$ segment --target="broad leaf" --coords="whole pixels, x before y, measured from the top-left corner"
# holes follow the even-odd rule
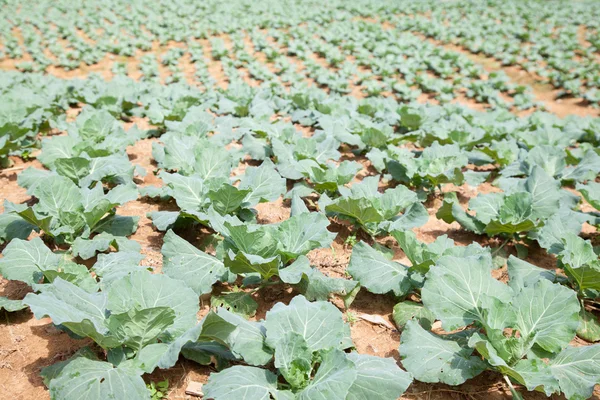
[[[175,319],[172,325],[162,333],[160,339],[167,341],[180,335],[195,325],[197,321],[195,314],[199,311],[198,296],[195,292],[180,281],[161,274],[152,274],[146,271],[132,273],[112,283],[108,290],[108,299],[106,308],[114,314],[126,313],[134,309],[142,309],[158,307],[171,307],[175,313]]]
[[[558,211],[559,207],[560,192],[558,190],[560,183],[548,175],[541,167],[535,166],[532,171],[531,175],[527,178],[523,185],[524,189],[532,195],[532,217],[543,219],[548,218]]]
[[[326,206],[325,209],[328,213],[333,213],[356,220],[359,224],[364,225],[372,223],[377,223],[383,221],[383,217],[379,211],[374,207],[368,199],[362,198],[341,198],[334,203]]]
[[[144,364],[144,372],[150,373],[157,367],[164,369],[172,367],[178,361],[181,350],[186,346],[197,341],[200,343],[206,343],[209,341],[217,341],[220,343],[224,343],[232,332],[236,329],[235,325],[230,323],[214,312],[210,312],[201,321],[170,343],[159,343],[151,344],[143,348],[138,357]]]
[[[276,375],[267,370],[255,367],[243,366],[234,366],[217,373],[212,373],[209,378],[208,382],[203,387],[204,397],[216,400],[267,400],[277,396],[277,379]]]
[[[278,302],[267,314],[264,325],[267,330],[267,344],[274,349],[278,342],[283,339],[288,332],[295,332],[300,334],[305,340],[310,350],[315,351],[330,348],[343,348],[346,336],[346,329],[340,312],[331,303],[320,301],[312,303],[302,296],[295,296],[288,306]]]
[[[573,347],[568,347],[551,360],[549,365],[553,374],[558,381],[561,390],[567,398],[584,399],[591,397],[595,385],[600,384],[600,345],[591,345],[593,346]]]
[[[279,276],[283,282],[295,285],[298,290],[310,301],[318,300],[325,301],[333,294],[341,296],[344,300],[345,307],[349,307],[357,293],[360,287],[358,282],[341,278],[332,278],[325,275],[318,269],[310,266],[310,262],[306,256],[301,256],[289,266],[283,269],[279,270]]]
[[[170,174],[162,171],[159,176],[172,190],[172,195],[175,199],[179,207],[183,210],[194,210],[199,211],[203,209],[208,200],[206,197],[206,188],[203,180],[196,176],[186,176],[176,173]]]
[[[312,363],[313,353],[308,347],[305,340],[299,333],[293,332],[288,332],[277,344],[275,350],[275,358],[274,365],[293,388],[302,388],[307,385],[310,379],[310,375],[312,370]]]
[[[379,252],[364,242],[359,242],[353,248],[348,269],[353,278],[358,280],[362,286],[366,288],[372,293],[383,294],[392,292],[397,296],[405,295],[411,288],[411,283],[409,277],[409,268],[399,263],[389,260]]]
[[[403,329],[407,322],[411,320],[418,321],[419,325],[428,330],[430,330],[432,325],[435,320],[435,316],[425,307],[421,304],[409,301],[403,301],[396,304],[393,309],[393,313],[392,317],[396,325],[399,329]]]
[[[265,345],[265,330],[264,323],[260,322],[249,321],[238,315],[221,308],[217,310],[217,315],[229,323],[235,326],[235,330],[227,337],[226,342],[234,354],[244,359],[248,364],[255,365],[264,365],[272,359],[274,351]]]
[[[5,297],[0,297],[0,310],[4,309],[8,312],[13,312],[21,310],[27,308],[27,305],[25,304],[20,300],[12,300]]]
[[[224,308],[233,313],[235,313],[247,318],[254,316],[258,308],[258,304],[252,297],[252,293],[242,292],[233,292],[215,296],[211,296],[211,308]]]
[[[58,375],[51,380],[49,384],[50,397],[58,399],[71,400],[81,399],[102,400],[111,398],[118,399],[151,399],[150,393],[140,375],[134,371],[124,368],[116,368],[110,363],[92,360],[84,357],[78,357],[67,364]]]
[[[508,284],[513,290],[517,291],[524,287],[533,285],[540,280],[545,279],[555,283],[556,279],[556,273],[552,271],[538,267],[516,257],[511,255],[508,259],[507,263],[508,267],[509,280]]]
[[[491,277],[492,265],[490,256],[474,256],[462,258],[450,256],[444,256],[438,260],[437,264],[431,267],[422,290],[422,300],[425,306],[438,318],[442,320],[443,327],[447,332],[458,328],[469,325],[475,321],[481,322],[485,321],[484,310],[486,303],[485,298],[495,298],[508,304],[512,296],[512,291],[509,287]]]
[[[533,285],[524,288],[517,294],[512,303],[516,311],[516,326],[520,333],[522,339],[526,341],[531,340],[544,349],[552,353],[556,353],[565,348],[574,337],[579,323],[578,317],[580,306],[575,292],[558,284],[554,284],[546,279],[542,279]]]
[[[357,377],[357,371],[353,362],[347,358],[345,353],[338,349],[333,348],[320,352],[321,362],[319,367],[311,383],[301,392],[297,396],[298,400],[310,400],[319,398],[335,400],[345,400],[350,389]]]
[[[78,187],[72,181],[67,178],[58,176],[51,176],[41,185],[37,186],[34,195],[40,200],[36,206],[37,210],[55,218],[60,218],[61,213],[77,211],[82,203],[82,196]]]
[[[103,347],[108,348],[118,346],[118,341],[110,336],[106,321],[106,314],[107,296],[105,292],[89,293],[70,283],[57,277],[50,285],[45,285],[43,291],[39,294],[28,293],[22,303],[29,305],[37,320],[47,316],[51,318],[54,324],[64,326],[79,336],[92,338]]]
[[[579,326],[577,329],[577,336],[589,342],[595,342],[600,341],[600,323],[596,315],[592,313],[582,309],[579,315]]]
[[[43,275],[43,271],[50,269],[56,269],[60,262],[62,257],[52,252],[38,236],[30,241],[18,239],[12,240],[6,247],[2,253],[4,257],[0,261],[0,272],[4,278],[11,280],[19,280],[31,285],[39,282]]]
[[[225,184],[216,190],[211,190],[206,194],[210,200],[212,205],[216,211],[222,215],[228,214],[238,209],[244,202],[247,195],[252,191],[249,189],[245,190],[241,190],[233,186]]]
[[[239,185],[239,189],[252,191],[245,200],[251,205],[255,205],[261,202],[271,202],[276,200],[286,192],[286,180],[280,176],[278,172],[274,168],[272,163],[268,160],[258,167],[248,167],[245,174],[242,178]]]
[[[139,351],[146,345],[155,341],[160,334],[166,329],[172,325],[175,319],[175,312],[170,307],[155,307],[153,308],[148,308],[138,311],[134,309],[122,314],[113,314],[108,318],[107,325],[112,334],[120,340],[121,342],[134,350]]]
[[[33,230],[39,225],[35,222],[31,223],[16,213],[17,211],[15,205],[5,200],[4,203],[4,213],[0,214],[0,243],[9,242],[15,239],[19,239],[23,240],[27,239]]]
[[[589,204],[590,203],[595,209],[600,210],[600,183],[589,181],[586,185],[578,184],[576,187],[577,191],[578,189]]]
[[[459,385],[483,372],[487,367],[486,363],[477,356],[473,355],[473,350],[465,346],[460,346],[456,341],[444,339],[424,329],[415,321],[407,322],[402,334],[399,351],[401,355],[403,365],[418,381],[434,383],[440,382],[451,385]]]
[[[345,356],[354,363],[357,371],[357,376],[349,390],[346,400],[359,400],[363,399],[386,400],[397,399],[403,394],[412,382],[412,376],[398,367],[395,360],[391,358],[382,358],[369,355],[353,352]]]
[[[292,259],[306,254],[311,250],[318,248],[324,248],[329,246],[335,237],[335,233],[329,232],[327,229],[330,223],[327,217],[321,213],[305,213],[291,217],[278,225],[277,231],[274,235],[279,242],[279,249],[287,258]]]
[[[510,365],[499,355],[495,347],[490,342],[487,337],[476,332],[472,336],[469,340],[469,346],[475,349],[494,367],[501,373],[510,377],[514,380],[523,385],[530,391],[540,388],[549,396],[558,390],[558,384],[556,380],[552,375],[550,368],[541,360],[533,358],[520,360]]]
[[[226,271],[223,263],[214,257],[201,251],[185,240],[178,236],[170,229],[165,235],[161,252],[163,255],[163,273],[171,278],[178,279],[185,282],[199,295],[212,292],[212,285],[221,280]]]

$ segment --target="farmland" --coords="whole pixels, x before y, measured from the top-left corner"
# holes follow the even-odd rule
[[[5,1],[0,9],[0,385],[6,399],[193,399],[187,385],[200,382],[205,400],[294,399],[585,399],[600,396],[600,235],[600,4],[596,1],[331,1],[121,1],[42,1],[34,2]]]

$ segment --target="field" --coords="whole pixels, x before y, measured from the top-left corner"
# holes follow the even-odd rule
[[[202,383],[203,398],[216,400],[573,399],[600,398],[600,69],[600,2],[593,0],[567,2],[527,0],[375,1],[138,1],[115,0],[10,2],[0,5],[0,275],[0,390],[8,399],[195,399],[186,390],[191,383]]]

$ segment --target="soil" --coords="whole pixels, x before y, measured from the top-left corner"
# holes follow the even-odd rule
[[[0,387],[4,397],[19,400],[48,399],[49,395],[39,374],[42,368],[68,358],[81,347],[92,344],[89,340],[75,340],[54,326],[49,318],[38,320],[27,310],[11,313],[0,312]],[[351,334],[357,350],[361,353],[393,358],[400,363],[398,350],[400,333],[395,329],[354,317],[363,314],[381,317],[394,327],[391,314],[395,301],[391,296],[374,295],[361,290],[351,307],[343,312],[351,324]],[[499,374],[488,372],[462,385],[453,387],[441,384],[413,383],[402,399],[500,399],[511,398],[509,390]],[[164,234],[155,230],[146,215],[149,211],[177,209],[173,204],[139,199],[120,207],[120,214],[140,217],[139,228],[131,238],[139,242],[146,257],[143,263],[160,271],[162,263],[161,248]],[[334,220],[329,229],[339,234],[330,248],[312,251],[309,255],[310,262],[327,275],[344,278],[352,248],[344,242],[351,234],[348,226]],[[465,231],[456,223],[448,224],[436,218],[435,213],[442,203],[439,197],[426,204],[430,217],[428,224],[414,230],[419,240],[430,243],[441,235],[447,235],[459,245],[467,245],[474,242],[493,247],[501,243]],[[147,382],[169,379],[169,399],[192,399],[184,392],[189,381],[206,382],[213,369],[182,359],[172,368],[144,376]],[[17,174],[28,167],[43,168],[37,160],[25,161],[14,157],[12,167],[0,171],[0,198],[19,203],[27,202],[31,197],[17,183]],[[159,139],[144,139],[126,149],[132,163],[138,164],[147,170],[146,176],[137,180],[138,186],[160,185],[161,181],[152,173],[156,168],[151,155],[152,143]],[[134,58],[113,59],[109,56],[99,64],[73,71],[52,69],[47,72],[65,78],[85,78],[90,72],[97,72],[106,78],[112,77],[111,67],[114,61],[133,62],[127,67],[134,78],[140,78],[137,69],[142,51]],[[571,115],[598,115],[596,111],[568,101],[556,101],[532,84],[538,99],[544,101],[550,111],[560,116]],[[255,319],[264,318],[266,312],[278,301],[289,302],[295,294],[288,286],[264,288],[256,297],[260,305]],[[277,201],[258,205],[258,222],[263,223],[276,223],[290,216],[290,201]],[[21,300],[29,291],[27,285],[1,279],[0,284],[0,296]],[[537,246],[529,250],[527,261],[548,269],[556,269],[556,260]],[[490,185],[485,184],[477,188],[466,186],[447,188],[458,192],[461,203],[465,204],[479,193],[497,190]],[[226,87],[227,81],[221,61],[211,61],[207,67],[220,87]],[[380,244],[393,248],[396,261],[409,264],[408,260],[392,237],[377,239]],[[260,61],[265,61],[265,55],[255,51],[250,40],[245,39],[246,50]],[[182,68],[188,81],[193,79],[193,66],[184,58]],[[198,244],[205,232],[186,232],[185,239]],[[209,295],[201,298],[200,318],[209,311]],[[133,122],[123,124],[126,130],[135,122],[142,129],[152,128],[145,119],[137,119]],[[488,71],[502,67],[473,55]],[[545,399],[544,394],[522,391],[524,399]],[[199,40],[204,50],[205,58],[210,59],[210,41]],[[504,69],[511,78],[520,81],[520,72]],[[14,64],[4,61],[0,63],[0,69],[14,69]],[[498,279],[506,278],[504,266],[494,273]],[[304,71],[303,62],[293,57],[287,58],[299,65],[299,71]],[[169,71],[161,66],[161,77],[163,82]],[[509,254],[516,254],[516,248],[507,245],[506,250]],[[223,291],[226,286],[216,285],[215,293]],[[276,47],[281,46],[270,37],[268,42]],[[353,159],[352,153],[345,151],[343,157]],[[595,229],[587,225],[585,232],[594,233]],[[166,50],[158,47],[152,50],[162,54]],[[600,390],[597,389],[593,398],[600,399]],[[75,109],[68,114],[73,118],[79,110]],[[466,99],[458,98],[459,102],[471,105]],[[368,169],[368,161],[356,160],[362,162]],[[306,137],[312,133],[304,129]],[[451,50],[465,52],[457,47]],[[342,302],[334,302],[339,308]],[[247,166],[242,163],[240,170]]]

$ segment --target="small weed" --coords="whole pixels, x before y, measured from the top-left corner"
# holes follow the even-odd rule
[[[354,313],[350,311],[347,311],[345,315],[346,315],[347,322],[351,325],[354,325],[357,321],[358,323],[358,316]]]
[[[344,243],[348,246],[353,247],[358,241],[356,236],[355,234],[347,237]]]
[[[169,387],[169,383],[168,379],[156,383],[152,382],[146,386],[151,393],[151,400],[155,400],[166,399]]]

